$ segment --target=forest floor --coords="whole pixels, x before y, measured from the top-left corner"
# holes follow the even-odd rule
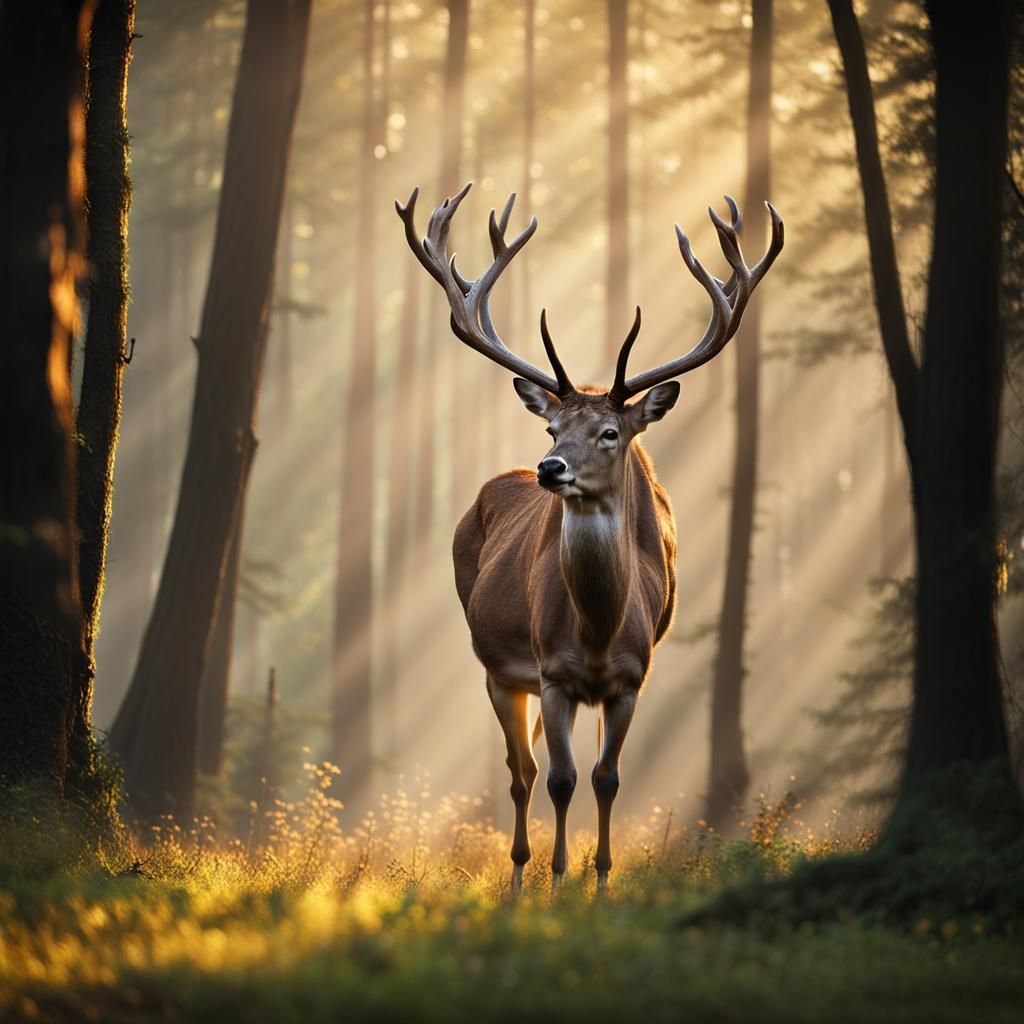
[[[758,878],[786,877],[806,860],[862,849],[869,837],[819,839],[789,827],[785,809],[763,805],[741,840],[725,841],[704,829],[671,834],[669,821],[632,822],[619,838],[618,860],[607,892],[595,893],[592,836],[577,835],[568,881],[553,895],[545,869],[551,837],[540,824],[522,896],[508,898],[507,836],[472,818],[472,801],[443,800],[430,806],[400,794],[351,836],[341,833],[327,791],[331,774],[317,768],[309,797],[274,809],[262,835],[224,843],[206,820],[187,833],[168,823],[144,850],[122,849],[100,869],[95,862],[72,869],[44,870],[53,839],[39,840],[31,862],[0,864],[0,1020],[7,1021],[408,1021],[510,1020],[875,1021],[1018,1021],[1024,1019],[1024,943],[1011,927],[994,934],[982,917],[917,920],[900,924],[861,920],[839,908],[833,921],[779,925],[692,924],[691,915],[723,891]]]

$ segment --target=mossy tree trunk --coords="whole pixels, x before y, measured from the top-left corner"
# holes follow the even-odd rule
[[[4,784],[37,783],[59,796],[65,792],[71,738],[80,701],[75,670],[81,645],[82,625],[74,519],[75,500],[70,348],[78,313],[75,284],[84,267],[83,195],[85,122],[83,105],[84,51],[93,6],[76,0],[46,3],[5,3],[0,9],[0,229],[4,247],[0,267],[0,432],[5,448],[0,464],[0,779]]]
[[[76,419],[77,462],[77,523],[83,635],[77,675],[71,752],[72,768],[84,784],[90,772],[91,748],[90,722],[95,666],[94,649],[99,627],[113,492],[114,467],[122,408],[122,386],[127,354],[128,257],[127,228],[131,189],[128,167],[129,145],[126,118],[127,78],[134,27],[135,0],[103,0],[96,11],[89,40],[89,70],[86,103],[86,140],[85,157],[89,268],[88,319],[83,358],[81,394]]]
[[[755,516],[760,393],[761,292],[752,297],[733,347],[736,375],[736,448],[733,469],[727,557],[718,635],[718,647],[713,669],[709,775],[705,817],[717,826],[744,800],[749,781],[742,726],[742,702],[749,579]],[[773,31],[773,0],[753,0],[747,126],[747,180],[743,212],[745,220],[744,235],[756,251],[766,235],[767,219],[764,203],[771,195],[771,154],[770,147]]]
[[[187,822],[193,811],[196,768],[199,697],[205,657],[233,535],[242,508],[256,443],[253,428],[265,350],[265,325],[270,307],[274,257],[309,28],[311,0],[249,0],[241,55],[229,129],[211,269],[197,342],[198,368],[191,424],[176,512],[162,576],[132,682],[111,731],[111,744],[123,762],[128,802],[140,820],[152,820],[166,811]]]

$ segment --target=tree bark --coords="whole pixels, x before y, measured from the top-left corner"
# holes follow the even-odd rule
[[[265,348],[264,327],[270,304],[275,249],[308,34],[311,0],[249,0],[244,36],[230,124],[210,277],[196,346],[199,360],[191,426],[177,507],[162,577],[131,685],[111,730],[111,744],[123,762],[127,795],[135,814],[147,821],[169,811],[184,822],[191,816],[194,797],[199,696],[206,647],[215,614],[233,530],[242,507],[256,442],[253,427]]]
[[[127,357],[128,254],[127,226],[131,189],[128,167],[129,143],[126,120],[127,77],[134,28],[135,0],[103,0],[94,17],[89,44],[89,73],[86,103],[86,138],[85,161],[90,276],[88,321],[83,360],[81,395],[77,412],[77,522],[83,634],[77,677],[71,755],[74,771],[85,779],[91,763],[90,721],[95,667],[94,647],[98,632],[112,504],[114,467],[122,408],[122,384]]]
[[[608,25],[609,39],[608,60],[609,82],[608,161],[607,198],[608,210],[608,254],[606,285],[606,348],[609,358],[614,361],[628,325],[627,318],[629,254],[628,107],[627,69],[628,65],[628,0],[608,0]]]
[[[337,787],[342,800],[351,808],[365,806],[372,777],[372,657],[374,440],[376,349],[376,171],[374,149],[378,139],[379,108],[375,100],[374,51],[376,0],[364,0],[363,53],[363,86],[358,219],[358,250],[352,356],[345,409],[335,602],[332,725],[332,759],[343,769]]]
[[[205,656],[200,696],[197,742],[197,767],[199,772],[219,777],[223,770],[223,756],[233,652],[233,643],[244,524],[243,509],[239,509],[239,518],[233,530],[216,613]]]
[[[833,22],[843,58],[866,211],[884,349],[896,391],[915,495],[914,521],[917,562],[915,663],[909,741],[894,822],[906,822],[921,805],[914,797],[935,773],[961,762],[1006,761],[1008,749],[996,615],[995,469],[1003,372],[1003,345],[999,301],[1002,237],[1003,175],[1007,141],[1010,17],[1006,0],[975,9],[936,2],[927,3],[936,65],[936,166],[934,234],[921,367],[916,369],[903,324],[897,323],[899,293],[864,46],[849,0],[830,0]]]
[[[712,685],[710,761],[706,819],[717,825],[744,799],[749,782],[742,728],[742,690],[746,672],[744,663],[749,575],[755,515],[760,387],[761,294],[757,293],[748,306],[734,347],[736,375],[736,451],[733,471],[728,553]],[[745,235],[757,249],[766,235],[767,219],[764,204],[771,190],[771,156],[770,145],[773,37],[773,0],[753,0],[747,131],[747,183],[743,209],[746,220]]]
[[[1008,756],[996,611],[995,475],[1004,361],[999,299],[1009,79],[1010,4],[996,0],[977,9],[932,1],[927,6],[936,61],[936,146],[935,219],[916,425],[918,478],[915,515],[918,572],[917,639],[910,733],[902,789],[904,797],[935,771],[962,760],[977,763]]]
[[[82,188],[84,180],[84,51],[93,4],[55,2],[43,4],[7,3],[0,7],[0,130],[6,143],[0,149],[0,237],[6,246],[0,265],[0,306],[4,311],[0,349],[0,431],[7,445],[0,466],[0,783],[37,783],[56,796],[65,792],[70,738],[80,700],[74,670],[81,645],[82,625],[74,519],[75,500],[70,350],[77,317],[76,280],[83,268]]]

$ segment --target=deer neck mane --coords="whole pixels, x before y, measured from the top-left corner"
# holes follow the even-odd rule
[[[560,551],[561,570],[577,619],[580,640],[586,652],[602,660],[622,623],[629,595],[635,557],[634,516],[632,507],[633,475],[633,458],[631,453],[627,458],[624,487],[618,496],[599,499],[567,499],[563,500]]]

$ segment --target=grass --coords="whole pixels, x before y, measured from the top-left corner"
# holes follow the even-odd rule
[[[88,862],[40,878],[9,870],[0,885],[0,1020],[195,1021],[631,1020],[758,1021],[1007,1021],[1023,1019],[1024,977],[1021,943],[1006,929],[991,935],[989,921],[969,915],[890,928],[839,912],[831,923],[745,926],[690,922],[715,895],[755,878],[787,878],[804,861],[864,846],[865,838],[820,840],[793,826],[788,805],[762,805],[742,841],[726,842],[702,829],[673,831],[663,815],[622,827],[611,889],[594,892],[592,836],[577,835],[569,881],[553,896],[546,877],[551,838],[540,825],[523,896],[507,898],[508,843],[465,798],[434,800],[422,789],[390,798],[351,835],[342,833],[330,794],[331,768],[309,765],[312,787],[299,802],[276,805],[243,840],[221,841],[207,820],[186,832],[169,822],[155,832],[150,846],[107,853],[105,869]]]

